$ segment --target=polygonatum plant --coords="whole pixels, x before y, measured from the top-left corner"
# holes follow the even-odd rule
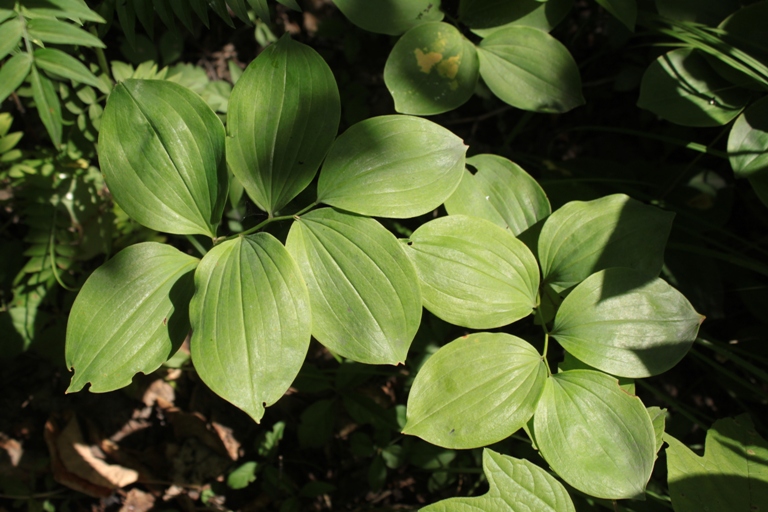
[[[299,372],[312,337],[337,356],[368,364],[403,364],[420,324],[423,307],[445,321],[470,329],[498,329],[533,315],[542,329],[543,349],[504,332],[473,332],[444,346],[422,366],[411,389],[404,432],[448,448],[472,448],[494,443],[524,427],[552,469],[570,485],[593,496],[616,499],[642,496],[652,469],[663,426],[626,384],[620,388],[616,377],[641,378],[665,372],[682,358],[695,338],[702,318],[681,294],[658,277],[673,215],[619,194],[588,202],[571,201],[553,213],[544,191],[521,167],[496,155],[477,155],[467,160],[464,142],[444,127],[418,117],[391,115],[362,120],[337,137],[340,113],[338,89],[328,66],[314,50],[285,36],[251,63],[232,90],[226,127],[201,97],[171,81],[129,79],[115,86],[104,111],[99,140],[99,162],[114,200],[139,223],[170,234],[209,236],[213,246],[200,260],[169,245],[148,242],[127,247],[94,272],[82,288],[72,308],[67,331],[66,361],[74,373],[69,390],[109,391],[128,385],[136,372],[152,372],[173,355],[191,329],[190,350],[197,373],[212,390],[259,421],[265,409],[283,395]],[[485,471],[497,481],[486,500],[506,500],[499,484],[550,493],[560,511],[573,509],[554,480],[529,464],[488,452],[485,457]],[[220,237],[219,228],[228,189],[228,167],[267,219],[238,234]],[[433,211],[443,204],[449,215],[425,222],[402,241],[374,218],[413,218]],[[568,355],[556,373],[549,366],[550,338],[556,339]],[[284,241],[262,228],[280,220],[292,223]],[[296,198],[316,179],[316,200],[296,206]]]

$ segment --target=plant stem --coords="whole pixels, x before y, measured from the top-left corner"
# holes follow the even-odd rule
[[[273,222],[285,220],[296,219],[316,206],[319,203],[315,202],[292,215],[287,215],[268,218],[255,226],[242,232],[222,239],[220,238],[214,240],[214,246],[221,242],[231,240],[241,236],[246,236],[255,232],[261,229],[267,225]]]
[[[191,235],[186,234],[188,235],[185,235],[187,239],[195,248],[200,254],[202,256],[206,256],[207,252],[203,246]]]
[[[734,354],[734,351],[728,346],[723,346],[717,343],[701,338],[697,338],[695,343],[702,345],[723,356],[750,373],[768,383],[768,373],[755,366],[742,358]]]
[[[545,363],[548,374],[550,377],[552,374],[547,358],[549,339],[549,332],[546,326],[543,316],[541,312],[540,302],[536,309],[536,313],[541,323],[542,328],[544,331],[545,336],[544,341],[544,345],[541,357]]]
[[[108,63],[104,52],[102,48],[94,47],[93,49],[96,54],[99,66],[103,73],[106,75],[110,82],[114,82],[111,77]],[[95,27],[91,26],[89,29],[90,33],[96,37],[98,37],[98,33]]]

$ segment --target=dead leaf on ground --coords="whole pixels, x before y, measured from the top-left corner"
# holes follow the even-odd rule
[[[54,420],[50,419],[45,426],[45,440],[49,449],[54,479],[63,485],[93,497],[105,497],[111,495],[114,489],[126,486],[137,481],[139,472],[118,465],[110,464],[95,455],[91,447],[85,443],[78,421],[74,415],[70,415],[65,427],[60,430]]]
[[[0,448],[6,452],[11,465],[11,466],[16,467],[18,466],[23,454],[23,449],[21,443],[14,439],[10,438],[4,434],[0,432]]]
[[[152,508],[153,508],[155,502],[155,498],[152,494],[144,492],[135,488],[128,492],[121,507],[120,512],[146,512]]]

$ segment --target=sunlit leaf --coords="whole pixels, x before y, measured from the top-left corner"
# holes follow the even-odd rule
[[[249,65],[233,89],[228,109],[227,129],[229,138],[227,142],[227,157],[229,166],[258,206],[269,213],[273,213],[283,207],[311,182],[337,133],[340,116],[339,94],[332,72],[320,55],[309,47],[284,36],[279,42],[270,46]]]
[[[30,81],[32,88],[33,98],[35,102],[39,116],[49,135],[54,146],[57,148],[61,145],[62,131],[62,119],[60,102],[53,85],[52,81],[38,71],[37,66],[31,66]]]
[[[592,275],[571,291],[558,310],[551,336],[555,337],[564,349],[591,366],[617,376],[640,378],[660,374],[675,366],[688,351],[696,338],[699,326],[703,319],[683,295],[660,278],[649,280],[648,276],[629,268],[609,268]]]
[[[684,48],[671,51],[661,56],[648,67],[642,79],[638,106],[652,112],[662,118],[680,125],[700,127],[724,125],[739,114],[749,99],[749,94],[742,89],[733,85],[714,71],[701,54],[691,49]]]
[[[592,201],[572,201],[557,210],[545,222],[538,240],[538,256],[545,282],[562,289],[571,287],[595,272],[612,267],[626,267],[633,268],[651,277],[657,277],[662,267],[664,250],[674,214],[655,207],[645,205],[622,194],[615,194]]]
[[[210,389],[246,412],[258,423],[264,413],[264,407],[271,405],[281,398],[296,377],[307,353],[312,322],[307,289],[296,264],[281,243],[270,234],[260,233],[220,243],[206,254],[195,273],[195,294],[190,305],[190,318],[193,332],[190,344],[192,359],[200,377]]]
[[[189,331],[188,306],[193,290],[192,272],[198,264],[198,260],[182,253],[169,245],[147,242],[128,247],[120,252],[90,276],[80,291],[72,307],[68,322],[66,341],[66,365],[76,371],[67,392],[77,392],[90,382],[90,391],[107,392],[127,386],[138,371],[148,375],[174,354]]]
[[[453,215],[433,220],[422,225],[411,235],[407,252],[415,264],[419,278],[424,306],[438,317],[453,324],[476,329],[501,327],[530,315],[536,305],[539,281],[539,269],[535,259],[528,248],[508,231],[486,220],[462,215]]]
[[[675,512],[700,512],[706,510],[726,510],[736,512],[748,512],[759,511],[768,501],[768,442],[757,433],[752,421],[748,415],[744,414],[737,417],[718,420],[707,433],[703,458],[698,456],[682,443],[667,433],[663,438],[669,445],[666,451],[669,492]]]
[[[652,471],[656,453],[655,433],[649,414],[639,398],[629,395],[620,388],[615,378],[602,373],[588,370],[574,370],[554,374],[548,379],[534,415],[534,434],[536,443],[543,457],[564,481],[581,491],[596,497],[610,499],[637,498],[642,496]]]
[[[567,491],[562,484],[544,470],[526,460],[503,455],[486,448],[483,452],[483,469],[489,485],[489,491],[482,496],[465,498],[452,498],[421,508],[421,512],[498,512],[508,511],[543,512],[575,512],[575,508]]]
[[[333,2],[344,15],[354,24],[370,32],[394,35],[402,34],[411,28],[422,23],[443,20],[443,14],[440,8],[441,0],[333,0]]]
[[[450,215],[461,214],[483,218],[510,230],[514,235],[518,235],[551,213],[551,208],[545,193],[539,184],[532,177],[516,164],[500,156],[487,154],[481,154],[467,159],[465,164],[476,169],[476,173],[465,172],[459,186],[453,194],[445,203],[446,209]]]
[[[748,107],[736,120],[730,131],[728,141],[728,150],[730,162],[735,174],[740,177],[753,177],[760,173],[768,173],[768,97],[764,97]]]
[[[40,68],[56,75],[81,83],[91,85],[99,89],[105,93],[110,92],[105,83],[100,80],[83,64],[78,60],[59,50],[47,48],[35,50],[34,55],[35,64]]]
[[[419,370],[410,392],[407,407],[407,421],[403,433],[420,437],[430,443],[449,448],[474,448],[501,441],[520,429],[532,417],[547,378],[547,371],[541,356],[528,342],[505,333],[475,333],[455,340],[439,349]]]
[[[398,112],[417,115],[431,115],[446,112],[464,104],[473,94],[477,83],[479,66],[475,47],[456,28],[446,23],[434,22],[419,25],[406,32],[395,45],[388,57],[384,71],[384,80],[395,102],[395,108]]]
[[[397,364],[403,362],[420,323],[422,307],[416,271],[396,238],[375,220],[324,208],[306,214],[293,224],[287,238],[286,247],[299,265],[309,290],[313,321],[312,336],[335,353],[353,360],[370,364]]]
[[[318,184],[318,201],[333,206],[364,215],[400,218],[414,217],[431,211],[444,202],[456,189],[463,172],[467,147],[460,138],[438,124],[417,117],[398,115],[371,118],[353,125],[337,139],[330,151],[321,171]]]
[[[495,31],[480,43],[477,50],[480,64],[480,75],[493,93],[508,104],[518,108],[531,111],[548,113],[565,112],[583,104],[584,100],[581,91],[581,82],[578,67],[567,49],[553,37],[538,29],[522,26],[511,26],[502,30]]]
[[[78,45],[101,48],[106,47],[97,37],[69,23],[53,19],[37,18],[27,21],[27,31],[32,38],[48,43]]]
[[[216,115],[200,97],[188,89],[168,81],[131,79],[117,85],[110,96],[102,118],[99,140],[99,161],[113,197],[123,210],[140,223],[153,229],[180,234],[199,234],[216,237],[216,227],[221,219],[227,191],[227,173],[224,148],[225,140],[224,128]]]
[[[723,41],[735,49],[744,52],[751,61],[746,63],[753,70],[762,67],[759,78],[734,68],[717,55],[707,54],[707,60],[718,73],[732,83],[741,85],[747,88],[764,92],[768,89],[768,78],[765,73],[768,66],[768,48],[765,44],[765,33],[763,20],[768,16],[768,2],[758,1],[742,7],[740,5],[732,6],[733,0],[727,0],[726,5],[731,4],[732,8],[728,16],[717,27]],[[733,50],[724,50],[730,54]]]

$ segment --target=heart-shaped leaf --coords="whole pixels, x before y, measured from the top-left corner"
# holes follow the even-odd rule
[[[632,267],[651,277],[657,277],[663,264],[664,250],[674,214],[655,207],[645,205],[622,194],[615,194],[591,201],[571,201],[552,214],[543,225],[538,241],[538,257],[545,282],[561,290],[579,283],[593,273],[611,267]]]
[[[490,488],[487,493],[479,497],[461,498],[450,498],[420,509],[423,512],[493,512],[512,511],[541,512],[575,512],[575,507],[565,487],[543,469],[523,459],[518,459],[498,453],[486,448],[483,452],[483,469]]]
[[[438,317],[453,324],[476,329],[501,327],[528,316],[536,305],[539,281],[539,270],[535,258],[526,245],[506,230],[486,220],[462,215],[452,215],[433,220],[422,225],[411,235],[408,253],[417,268],[424,306]]]
[[[768,173],[768,97],[764,97],[750,106],[737,118],[730,131],[728,141],[728,150],[730,162],[735,174],[740,177],[751,178],[762,172]]]
[[[308,292],[297,265],[280,242],[266,232],[223,242],[205,255],[195,274],[195,294],[190,305],[190,317],[193,333],[190,343],[192,359],[201,378],[214,392],[242,409],[258,422],[264,414],[264,407],[274,404],[287,390],[298,373],[308,350],[311,328],[311,315]]]
[[[482,218],[508,229],[517,236],[551,213],[551,207],[544,191],[531,176],[516,164],[500,156],[488,154],[481,154],[467,159],[466,164],[476,169],[475,174],[465,171],[458,188],[445,203],[446,209],[450,215],[461,214]]]
[[[395,45],[388,57],[384,71],[384,80],[395,102],[395,109],[401,113],[417,115],[431,115],[446,112],[464,104],[473,94],[477,83],[479,66],[475,47],[453,26],[440,22],[420,24],[406,32]]]
[[[610,499],[637,498],[642,496],[652,471],[656,453],[655,433],[649,414],[639,398],[628,394],[620,388],[616,379],[603,373],[587,370],[572,370],[552,375],[548,378],[534,416],[534,437],[541,454],[562,479],[577,489],[595,497]]]
[[[749,94],[742,89],[733,85],[718,74],[701,54],[691,48],[682,48],[667,53],[659,57],[647,69],[642,79],[638,103],[639,107],[649,110],[663,119],[686,126],[702,127],[723,125],[729,122],[739,114],[749,99]]]
[[[99,139],[99,161],[112,195],[121,208],[139,223],[156,230],[179,234],[200,234],[215,237],[225,204],[228,178],[225,157],[225,133],[219,118],[198,95],[184,87],[168,81],[131,79],[116,85],[110,96],[102,117]]]
[[[66,345],[66,365],[75,371],[68,392],[80,391],[89,381],[93,392],[107,392],[127,386],[138,371],[148,374],[155,370],[177,350],[189,331],[188,307],[193,291],[192,272],[200,261],[168,245],[150,242],[131,246],[121,251],[91,275],[81,289],[72,307],[67,326]]]
[[[443,13],[440,8],[440,0],[390,0],[382,1],[360,0],[332,0],[338,8],[351,22],[367,31],[391,35],[399,35],[411,28],[425,22],[438,21],[443,20]]]
[[[506,438],[521,428],[533,414],[547,378],[547,370],[540,354],[526,341],[506,333],[475,333],[455,340],[439,349],[419,370],[410,392],[407,407],[407,421],[403,433],[420,437],[433,444],[448,448],[474,448],[494,443]]]
[[[234,175],[238,178],[253,201],[262,209],[273,215],[310,184],[337,134],[340,117],[340,103],[338,89],[331,70],[321,56],[309,47],[285,36],[265,50],[249,65],[232,90],[228,110],[227,129],[229,138],[227,142],[227,161]]]
[[[336,140],[323,166],[318,183],[318,201],[333,206],[359,214],[382,217],[407,218],[430,212],[441,204],[454,192],[462,176],[467,148],[461,139],[445,128],[422,118],[399,115],[390,115],[371,118],[353,125]]]
[[[699,326],[704,318],[696,312],[683,295],[659,278],[649,280],[648,276],[629,268],[611,268],[593,274],[571,291],[558,310],[551,335],[555,337],[564,349],[590,366],[618,376],[640,378],[660,374],[675,366],[689,350],[697,335]]]
[[[416,271],[396,238],[374,219],[339,212],[330,208],[323,208],[304,215],[292,225],[286,243],[287,249],[298,263],[309,291],[313,322],[312,335],[321,343],[337,354],[359,362],[371,364],[398,364],[404,361],[421,319],[421,299]]]
[[[567,49],[556,39],[545,32],[534,28],[523,26],[510,26],[502,30],[495,31],[482,41],[477,49],[480,63],[480,75],[493,93],[508,104],[524,110],[548,113],[559,113],[568,111],[585,103],[581,90],[581,82],[578,67]]]

